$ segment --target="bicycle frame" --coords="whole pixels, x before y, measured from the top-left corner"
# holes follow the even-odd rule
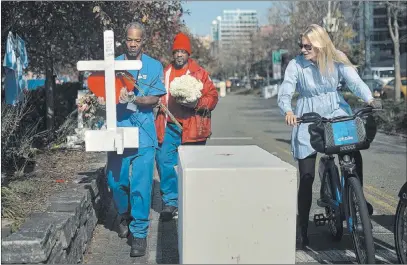
[[[324,190],[326,184],[325,182],[325,178],[329,176],[332,185],[331,189],[334,189],[330,192],[334,192],[336,196],[336,198],[340,198],[337,200],[335,200],[327,198],[323,198],[323,203],[327,204],[336,210],[340,207],[342,200],[339,175],[338,177],[335,171],[334,173],[334,171],[336,166],[335,163],[335,157],[332,155],[326,155],[321,158],[322,161],[323,159],[324,169],[319,169],[319,173],[324,175],[321,179],[321,190],[322,192]],[[321,199],[322,199],[323,195],[321,191]],[[328,171],[329,175],[324,174]]]
[[[329,178],[330,177],[333,190],[330,192],[335,192],[336,196],[336,200],[324,198],[324,203],[337,210],[341,209],[342,215],[345,214],[348,230],[351,234],[352,231],[353,223],[352,217],[351,219],[348,208],[348,193],[346,182],[348,178],[353,177],[359,178],[355,171],[356,169],[356,165],[352,153],[347,153],[342,156],[338,156],[339,160],[341,176],[336,177],[335,173],[333,171],[335,167],[334,155],[327,155],[320,159],[325,159],[325,170],[330,170]],[[325,183],[324,178],[321,181],[321,190],[323,190]],[[323,178],[327,177],[327,175],[323,174]]]

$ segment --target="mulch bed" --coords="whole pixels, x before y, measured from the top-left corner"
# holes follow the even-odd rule
[[[27,218],[32,212],[42,212],[46,210],[48,206],[47,200],[52,195],[70,187],[78,177],[81,172],[86,172],[88,165],[92,163],[100,163],[101,153],[86,152],[83,150],[66,150],[61,149],[57,150],[51,150],[43,151],[35,157],[36,162],[33,171],[17,179],[12,180],[2,187],[2,219],[5,218],[14,222],[12,228],[14,232]]]

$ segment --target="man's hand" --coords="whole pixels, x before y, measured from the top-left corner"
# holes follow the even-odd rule
[[[157,96],[148,96],[138,97],[134,96],[132,101],[131,102],[137,105],[146,106],[153,106],[157,105],[159,101],[159,97]]]
[[[128,101],[129,95],[129,93],[126,88],[123,87],[120,91],[119,102],[119,103],[124,104],[130,102]]]
[[[369,101],[368,104],[369,105],[373,107],[375,109],[382,109],[382,103],[381,99],[373,99]]]
[[[196,106],[198,102],[198,100],[196,100],[194,101],[189,103],[177,102],[181,105],[189,108],[193,108],[193,110]]]
[[[136,103],[137,95],[136,97],[133,91],[129,92],[126,88],[122,88],[120,92],[119,101],[119,102],[123,104],[128,103]]]
[[[297,118],[292,111],[287,111],[289,112],[286,112],[285,120],[287,125],[293,126],[297,125]]]

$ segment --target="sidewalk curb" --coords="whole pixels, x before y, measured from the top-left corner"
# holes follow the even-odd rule
[[[396,133],[391,132],[387,132],[381,129],[380,129],[376,131],[378,131],[378,132],[388,135],[397,136],[401,138],[405,138],[406,140],[407,136],[406,134]]]

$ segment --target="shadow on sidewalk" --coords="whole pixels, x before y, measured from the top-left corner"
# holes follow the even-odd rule
[[[334,241],[331,235],[331,233],[327,225],[322,227],[316,227],[312,221],[309,221],[308,230],[310,245],[304,251],[317,262],[321,264],[333,263],[348,264],[352,264],[356,262],[356,258],[355,253],[352,236],[349,233],[344,222],[344,235],[340,241]],[[394,253],[395,249],[393,245],[390,244],[392,235],[391,236],[392,231],[388,230],[386,234],[384,230],[373,233],[377,265],[378,264],[397,263],[397,258]],[[374,215],[370,218],[384,228],[389,229],[393,218],[393,216]],[[297,230],[297,243],[296,247],[297,251],[301,249],[298,243],[299,234]]]
[[[156,258],[157,264],[179,264],[178,245],[177,221],[173,220],[168,222],[163,222],[160,220],[158,231],[157,254]]]
[[[373,215],[371,218],[372,220],[388,230],[392,233],[394,233],[394,227],[395,219],[395,215]]]
[[[168,222],[164,222],[160,220],[158,222],[157,240],[156,259],[157,264],[179,264],[178,247],[177,221],[178,220],[172,220]],[[153,195],[152,204],[152,210],[158,213],[160,213],[162,209],[162,204],[160,188],[160,183],[158,179],[154,179],[154,183],[152,197]]]

